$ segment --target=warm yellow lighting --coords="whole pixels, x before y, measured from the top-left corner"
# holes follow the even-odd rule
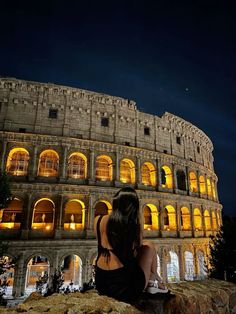
[[[162,174],[162,187],[167,188],[173,188],[173,182],[171,169],[167,166],[163,166],[161,170],[162,171],[161,176]]]
[[[192,192],[197,192],[198,190],[197,177],[195,173],[194,172],[190,172],[189,174],[189,178],[190,190]]]
[[[38,176],[43,176],[47,177],[52,176],[56,176],[58,175],[59,159],[59,155],[53,150],[46,150],[42,152],[39,159]]]
[[[29,158],[29,154],[27,150],[23,148],[15,148],[10,151],[7,159],[6,170],[9,173],[16,176],[25,176],[27,173]]]
[[[182,207],[181,210],[181,224],[182,230],[191,230],[191,226],[190,217],[189,209],[186,207]]]
[[[142,184],[149,186],[155,186],[156,184],[156,175],[155,168],[153,164],[149,162],[147,162],[143,164],[141,168],[141,180]]]
[[[50,226],[48,224],[46,227],[46,230],[50,230]]]
[[[113,173],[112,164],[112,160],[109,156],[103,155],[96,157],[96,180],[105,181],[111,181],[112,179],[112,171]]]
[[[72,154],[71,154],[68,160],[68,177],[78,179],[76,178],[85,179],[87,176],[87,160],[86,156],[81,153],[74,153]]]
[[[194,226],[197,230],[198,231],[202,229],[202,216],[200,210],[197,208],[195,208],[194,211],[194,218],[193,216],[194,222]]]
[[[175,209],[172,205],[168,205],[165,207],[164,216],[164,226],[165,230],[176,230],[176,216]]]
[[[124,183],[129,183],[134,184],[135,182],[135,167],[133,161],[129,159],[125,158],[120,162],[120,181]]]
[[[204,176],[200,175],[199,178],[200,192],[202,194],[206,194],[206,189],[205,180]]]

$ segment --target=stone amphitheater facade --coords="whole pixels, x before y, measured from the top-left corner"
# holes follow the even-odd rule
[[[2,171],[7,171],[12,181],[12,191],[14,198],[7,208],[0,211],[0,239],[8,242],[8,255],[17,258],[14,276],[13,295],[18,296],[25,293],[27,266],[33,256],[43,256],[48,260],[51,274],[59,266],[67,255],[79,255],[83,281],[88,281],[91,275],[92,264],[96,255],[96,241],[93,229],[94,217],[98,214],[109,213],[112,209],[112,197],[122,186],[131,186],[135,188],[140,200],[140,208],[143,219],[144,237],[154,242],[158,253],[159,270],[166,281],[191,280],[204,277],[203,262],[207,263],[209,256],[209,236],[216,233],[222,223],[221,212],[222,208],[217,196],[217,178],[213,166],[212,143],[205,133],[190,123],[170,113],[164,113],[161,117],[145,113],[138,110],[134,101],[71,87],[7,78],[0,78],[0,165]]]

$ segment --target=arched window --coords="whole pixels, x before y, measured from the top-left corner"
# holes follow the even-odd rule
[[[57,176],[58,174],[59,161],[59,157],[57,153],[53,150],[46,150],[42,152],[39,159],[38,176],[42,176],[49,177]]]
[[[55,207],[54,203],[49,199],[40,199],[40,200],[36,202],[33,213],[32,228],[33,229],[39,229],[52,230],[53,228],[54,221]]]
[[[211,220],[210,215],[208,210],[205,210],[204,213],[204,217],[205,227],[206,231],[207,231],[211,230]]]
[[[212,211],[212,228],[213,230],[217,230],[218,229],[217,226],[217,222],[216,215],[214,211]]]
[[[152,222],[151,209],[147,206],[145,206],[143,211],[144,219],[144,229],[151,229],[152,227]]]
[[[0,229],[19,229],[21,224],[22,217],[23,203],[22,201],[16,198],[14,198],[8,205],[5,209],[1,210],[0,211]]]
[[[176,217],[175,208],[173,206],[169,205],[168,204],[165,208],[164,213],[164,230],[176,230]]]
[[[98,156],[96,159],[96,180],[103,181],[111,181],[112,179],[112,160],[109,156],[101,155],[103,156]]]
[[[215,184],[212,180],[212,194],[214,199],[216,199],[216,192],[215,188]]]
[[[178,170],[176,171],[177,183],[177,188],[180,190],[186,191],[186,176],[183,170]]]
[[[131,159],[126,159],[121,160],[120,165],[120,181],[124,183],[129,183],[134,184],[135,182],[135,167],[133,161],[129,160]]]
[[[200,175],[199,178],[200,192],[202,194],[206,194],[206,190],[205,179],[203,175]]]
[[[77,289],[78,290],[83,287],[82,286],[82,261],[80,257],[77,255],[73,254],[65,257],[62,262],[61,267],[63,274],[64,283],[62,287],[63,288],[65,288],[71,285],[71,280],[73,283],[73,288]]]
[[[197,208],[195,208],[194,211],[194,227],[196,231],[202,230],[202,216],[200,210]]]
[[[206,271],[205,260],[204,253],[202,251],[198,251],[197,255],[198,263],[199,275],[198,273],[199,279],[204,279],[206,275]]]
[[[101,216],[109,214],[112,209],[112,208],[111,204],[108,201],[102,200],[98,202],[97,202],[95,206],[95,212],[94,217],[98,216],[99,215],[103,215]]]
[[[190,217],[189,209],[186,207],[182,207],[181,210],[181,224],[182,230],[191,230],[191,226]]]
[[[167,166],[163,166],[161,169],[161,181],[162,187],[167,188],[172,188],[173,186],[172,174],[171,169]]]
[[[81,179],[85,179],[87,176],[87,159],[83,154],[79,153],[75,153],[71,154],[68,160],[68,177],[77,179],[77,178]]]
[[[148,162],[146,162],[142,165],[141,170],[141,180],[142,184],[149,186],[155,186],[156,184],[156,175],[155,168],[153,164]]]
[[[211,182],[209,178],[207,178],[207,186],[208,196],[210,196],[211,198],[212,194],[212,189]]]
[[[85,207],[83,202],[79,200],[74,199],[69,201],[68,201],[65,206],[64,225],[64,229],[67,230],[69,229],[74,230],[79,230],[84,228],[84,209]]]
[[[190,191],[196,193],[198,191],[197,178],[196,174],[194,172],[190,172],[189,175],[189,181],[190,187]]]
[[[167,278],[168,282],[176,282],[180,280],[179,271],[179,261],[178,256],[175,252],[171,251],[169,253],[170,258],[170,262],[168,263],[167,264]]]
[[[23,148],[15,148],[10,151],[7,159],[6,172],[12,175],[17,176],[23,176],[27,175],[28,166],[29,160],[29,154],[27,150]]]

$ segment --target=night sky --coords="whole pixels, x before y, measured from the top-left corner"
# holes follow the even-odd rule
[[[236,8],[232,1],[190,1],[111,1],[69,1],[48,1],[1,0],[0,5],[0,24],[1,28],[0,45],[0,75],[36,81],[67,85],[135,100],[140,110],[161,116],[166,110],[192,123],[204,131],[210,138],[214,144],[215,171],[219,178],[218,190],[221,203],[225,214],[236,216],[236,209],[234,199],[236,180],[236,111],[235,107],[236,91]]]

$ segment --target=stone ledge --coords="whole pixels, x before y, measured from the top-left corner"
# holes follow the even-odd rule
[[[136,314],[142,313],[151,314],[210,314],[208,313],[225,314],[236,313],[236,285],[228,282],[216,280],[204,280],[206,281],[183,282],[176,284],[168,284],[171,291],[171,295],[166,295],[160,294],[153,296],[145,294],[136,302],[132,305],[123,302],[119,302],[111,298],[104,296],[99,296],[94,289],[85,293],[74,293],[66,295],[59,294],[55,294],[49,297],[45,298],[36,293],[31,294],[23,303],[18,305],[14,308],[4,308],[0,309],[0,313],[9,313],[14,314],[23,312],[33,314],[46,312],[56,314],[65,313],[69,314],[78,313],[94,314],[111,313]]]

